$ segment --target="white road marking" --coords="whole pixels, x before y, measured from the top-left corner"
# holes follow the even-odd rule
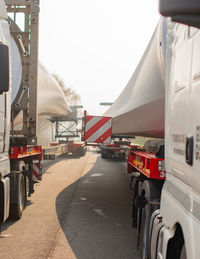
[[[102,210],[103,209],[94,209],[95,214],[96,213],[100,216],[104,218],[110,218],[106,216]]]
[[[92,177],[96,177],[103,176],[105,174],[101,173],[95,173],[90,176]]]

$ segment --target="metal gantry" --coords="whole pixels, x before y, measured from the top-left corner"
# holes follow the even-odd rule
[[[11,34],[15,41],[17,45],[20,52],[22,67],[22,77],[20,89],[12,105],[12,127],[11,136],[25,136],[28,140],[28,144],[37,144],[37,91],[38,57],[38,49],[39,5],[39,0],[5,0],[9,17],[10,27]],[[14,118],[21,112],[23,116],[23,125],[22,129],[14,129]],[[18,18],[20,14],[20,23],[23,23],[24,30],[23,28],[22,30],[18,24]]]
[[[83,106],[79,105],[73,105],[75,106],[70,106],[72,113],[66,116],[52,117],[51,120],[52,123],[55,123],[55,135],[54,137],[58,139],[63,138],[67,141],[71,138],[75,138],[80,137],[80,130],[77,129],[77,125],[82,121],[82,116],[80,119],[78,116],[78,109],[83,108]]]

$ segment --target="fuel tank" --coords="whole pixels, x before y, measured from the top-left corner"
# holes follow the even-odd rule
[[[113,117],[112,134],[115,135],[130,135],[150,137],[160,138],[164,138],[164,119],[165,97],[165,66],[166,32],[166,19],[161,19],[158,24],[152,37],[135,71],[122,92],[110,108],[103,115]]]

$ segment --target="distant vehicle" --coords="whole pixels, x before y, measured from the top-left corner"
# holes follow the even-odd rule
[[[126,141],[121,137],[117,138],[114,138],[112,139],[110,144],[100,144],[100,148],[101,158],[103,159],[108,158],[112,158],[125,159],[126,157],[126,151],[131,147],[131,143],[130,141]]]

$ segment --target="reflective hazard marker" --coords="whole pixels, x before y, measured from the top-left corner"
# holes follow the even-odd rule
[[[110,143],[111,138],[112,124],[112,118],[110,117],[94,116],[86,115],[85,120],[85,132],[84,139],[86,142],[93,143]]]
[[[42,179],[42,175],[41,164],[40,162],[35,162],[37,163],[33,163],[32,178],[33,181],[37,181]]]

